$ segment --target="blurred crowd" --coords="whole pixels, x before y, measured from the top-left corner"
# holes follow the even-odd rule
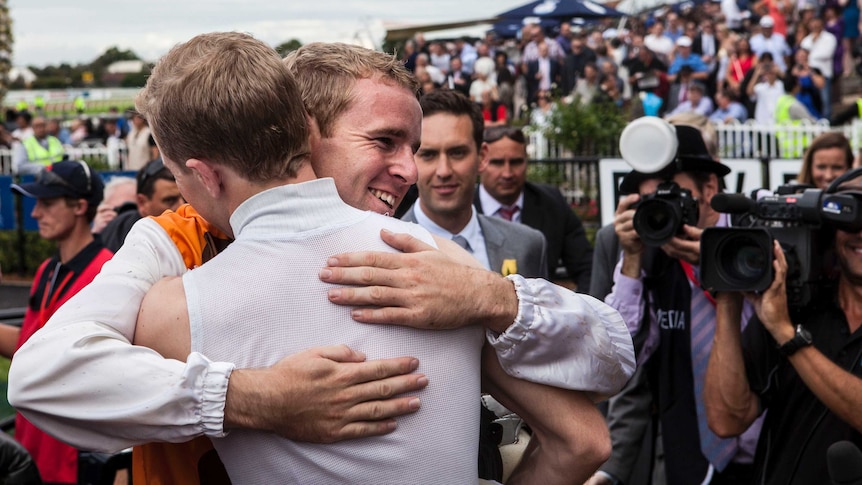
[[[858,109],[833,109],[841,103],[841,78],[858,75],[859,0],[712,0],[698,3],[687,1],[623,20],[607,19],[590,24],[582,22],[525,21],[517,35],[508,38],[492,30],[481,40],[427,41],[421,33],[406,42],[401,56],[407,67],[415,73],[425,93],[440,88],[458,89],[484,108],[486,124],[505,124],[516,118],[542,126],[556,102],[605,103],[628,109],[632,117],[647,114],[662,116],[693,111],[720,123],[755,120],[760,124],[823,120],[839,125],[858,115]]]

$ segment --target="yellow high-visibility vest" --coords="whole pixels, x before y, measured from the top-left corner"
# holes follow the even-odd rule
[[[23,142],[28,157],[28,161],[32,163],[37,163],[48,166],[56,162],[62,161],[64,153],[64,149],[60,141],[55,137],[48,135],[48,148],[43,147],[36,138],[35,136],[28,137]]]

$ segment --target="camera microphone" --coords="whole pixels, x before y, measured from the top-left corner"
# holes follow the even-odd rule
[[[862,452],[851,441],[838,441],[829,447],[827,453],[827,463],[829,475],[833,484],[838,485],[862,485]]]
[[[742,214],[751,212],[755,209],[756,205],[755,201],[742,194],[730,194],[718,193],[713,196],[710,204],[713,209],[721,213],[738,214]]]

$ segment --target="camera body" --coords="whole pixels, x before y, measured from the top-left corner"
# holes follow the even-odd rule
[[[704,288],[710,291],[747,291],[762,292],[770,286],[774,278],[773,259],[773,241],[779,241],[788,265],[786,280],[788,306],[797,308],[809,304],[816,295],[818,288],[831,267],[830,250],[831,230],[825,231],[824,226],[851,231],[862,229],[862,195],[845,193],[827,194],[818,189],[807,189],[800,193],[792,193],[784,185],[777,193],[753,200],[736,195],[725,195],[713,200],[713,207],[721,212],[740,214],[741,227],[707,228],[701,236],[701,280]]]
[[[636,210],[633,220],[634,229],[645,246],[657,247],[666,243],[676,235],[682,232],[683,223],[693,226],[697,225],[699,214],[697,201],[693,198],[689,190],[680,188],[675,182],[663,182],[658,187],[655,193],[644,195],[636,206]]]

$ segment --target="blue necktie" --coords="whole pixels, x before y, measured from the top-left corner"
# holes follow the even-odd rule
[[[472,250],[469,243],[466,238],[460,235],[454,235],[452,238],[453,241],[460,246],[472,254]]]
[[[692,289],[691,308],[691,354],[697,415],[701,449],[704,455],[715,468],[719,472],[723,470],[735,455],[738,445],[736,438],[724,439],[718,437],[708,428],[703,397],[703,392],[706,372],[714,334],[715,309],[713,304],[696,284]],[[698,282],[696,274],[693,278]]]

